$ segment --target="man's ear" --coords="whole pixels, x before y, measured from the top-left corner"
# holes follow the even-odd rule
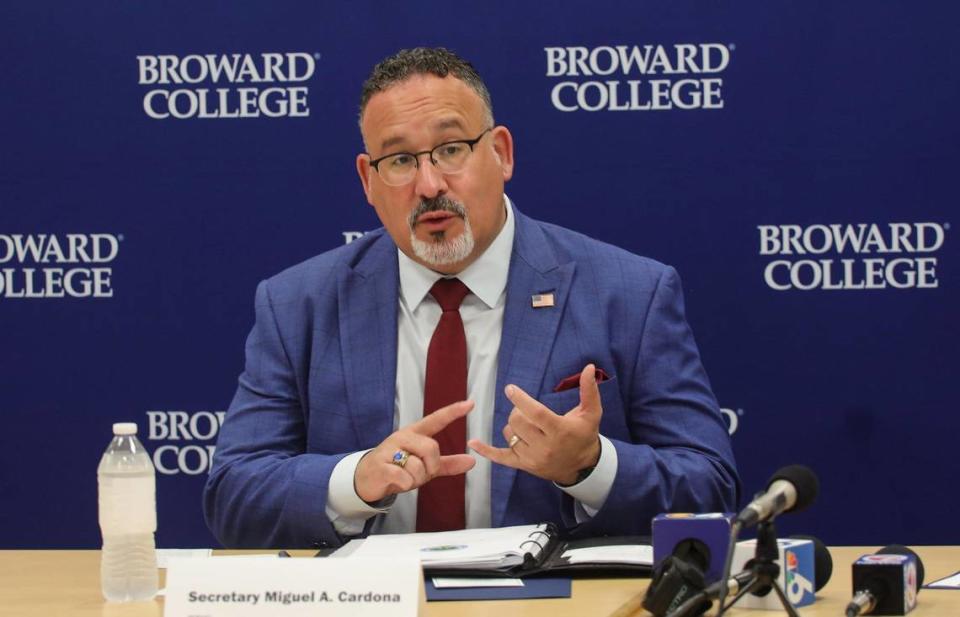
[[[513,138],[508,129],[504,126],[497,126],[491,131],[494,153],[495,157],[501,169],[504,181],[510,180],[512,176],[514,167],[513,142]]]
[[[370,157],[366,154],[362,153],[357,155],[356,162],[356,169],[368,202],[373,205],[370,182],[372,173],[375,173],[370,164]]]

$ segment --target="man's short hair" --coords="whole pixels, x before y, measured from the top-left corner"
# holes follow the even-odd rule
[[[375,94],[383,91],[415,75],[431,74],[441,78],[451,75],[463,82],[475,91],[486,107],[488,124],[493,125],[493,110],[492,101],[488,90],[479,74],[472,64],[447,49],[441,47],[435,48],[418,47],[413,49],[404,49],[391,56],[386,58],[376,65],[363,85],[360,103],[359,119],[362,127],[362,118],[369,99]]]

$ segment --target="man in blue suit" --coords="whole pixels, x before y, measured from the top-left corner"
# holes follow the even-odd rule
[[[739,485],[729,439],[685,316],[679,280],[672,268],[521,214],[503,192],[514,166],[512,134],[495,123],[489,93],[471,65],[445,49],[404,50],[379,64],[363,87],[360,122],[366,150],[355,162],[366,195],[385,227],[352,243],[313,258],[259,284],[256,295],[256,323],[247,341],[245,369],[221,431],[203,502],[208,524],[225,546],[337,546],[350,537],[370,533],[498,526],[550,521],[577,535],[646,534],[653,516],[665,511],[730,511],[736,507]],[[460,296],[449,306],[442,290],[455,288]]]

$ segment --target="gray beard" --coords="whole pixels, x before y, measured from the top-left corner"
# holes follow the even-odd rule
[[[445,266],[455,264],[468,258],[473,252],[475,245],[475,240],[465,206],[448,198],[442,196],[434,199],[422,201],[410,215],[408,222],[411,231],[410,240],[414,255],[426,264],[432,266]],[[422,214],[435,211],[446,211],[461,217],[464,221],[464,230],[459,236],[448,240],[445,232],[434,233],[429,241],[420,240],[415,234],[416,222]]]
[[[430,241],[419,240],[411,231],[411,245],[415,256],[425,263],[432,266],[446,266],[460,262],[468,258],[474,250],[475,240],[469,220],[465,218],[463,232],[456,237],[448,240],[445,233],[436,234]]]

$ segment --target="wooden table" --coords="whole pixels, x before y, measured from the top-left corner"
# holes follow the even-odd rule
[[[67,616],[76,617],[99,616],[121,617],[162,616],[162,600],[141,603],[109,604],[102,599],[99,587],[99,550],[23,550],[17,551],[0,551],[0,616]],[[433,602],[426,604],[426,617],[486,617],[494,613],[498,617],[586,617],[610,615],[623,603],[646,588],[649,579],[574,580],[572,599],[469,602]],[[804,617],[826,616],[842,617],[844,607],[851,597],[850,565],[855,558],[875,551],[877,547],[833,547],[831,551],[835,566],[831,581],[820,593],[815,604],[800,611]],[[924,562],[927,582],[960,571],[960,547],[914,547]],[[960,614],[960,592],[926,589],[919,596],[919,604],[912,617],[947,617]],[[728,614],[757,617],[763,614],[774,614],[740,609]]]

